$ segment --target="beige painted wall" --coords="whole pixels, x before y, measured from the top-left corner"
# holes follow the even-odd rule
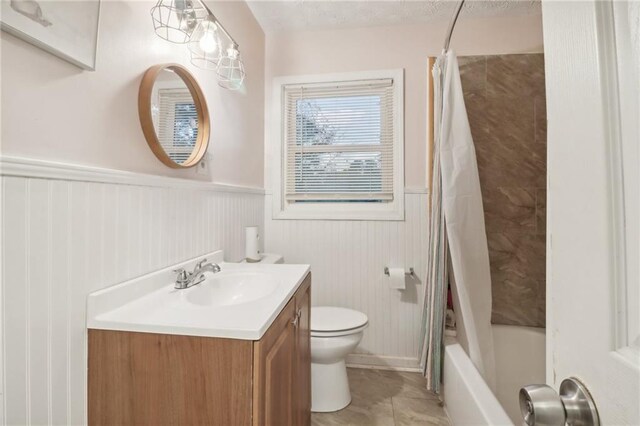
[[[358,29],[313,31],[289,33],[268,33],[266,39],[265,100],[267,118],[265,136],[268,140],[270,134],[268,118],[273,78],[278,76],[405,68],[405,186],[415,188],[426,188],[427,70],[427,56],[437,56],[442,50],[448,21],[427,24],[387,27],[370,27]],[[451,46],[460,55],[543,52],[541,15],[502,18],[459,19]],[[269,174],[265,172],[266,187],[270,189]],[[267,153],[266,170],[269,170],[269,154]]]
[[[257,187],[263,187],[264,33],[243,1],[208,2],[209,5],[239,43],[247,71],[246,87],[242,92],[231,92],[218,88],[214,72],[201,70],[190,65],[186,47],[166,42],[155,35],[149,12],[155,1],[102,1],[97,63],[97,70],[93,72],[84,71],[9,34],[1,32],[2,72],[2,154],[65,162],[137,172]],[[153,64],[175,62],[188,66],[204,90],[211,115],[212,131],[210,150],[213,154],[212,177],[197,175],[194,170],[172,170],[158,161],[147,146],[139,125],[137,109],[137,97],[139,82],[145,70]]]

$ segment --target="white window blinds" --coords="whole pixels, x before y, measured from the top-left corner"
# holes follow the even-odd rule
[[[198,128],[198,121],[197,110],[191,94],[188,89],[184,88],[178,89],[159,89],[158,93],[159,103],[158,132],[158,139],[164,150],[174,162],[181,164],[185,162],[191,155],[197,140]]]
[[[283,89],[284,137],[285,154],[284,159],[285,176],[284,195],[288,202],[320,201],[367,202],[388,202],[393,200],[394,178],[394,125],[394,83],[393,79],[372,80],[300,85],[285,85]]]

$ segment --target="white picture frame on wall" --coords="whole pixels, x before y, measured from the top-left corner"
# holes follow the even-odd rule
[[[1,29],[60,58],[65,60],[85,70],[94,71],[96,66],[97,45],[100,10],[100,0],[67,1],[53,0],[2,0],[0,17]]]

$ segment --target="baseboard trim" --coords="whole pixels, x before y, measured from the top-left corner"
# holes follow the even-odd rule
[[[101,168],[20,157],[6,156],[0,156],[0,175],[8,176],[60,180],[90,182],[152,187],[195,189],[220,192],[244,193],[260,195],[264,195],[264,189],[260,188],[230,185],[178,178],[129,172],[111,169]]]
[[[349,354],[346,361],[348,367],[357,368],[387,370],[413,372],[420,372],[419,359],[417,358],[398,357],[382,356],[366,354]]]

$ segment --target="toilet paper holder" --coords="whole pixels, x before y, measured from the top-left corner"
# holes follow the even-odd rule
[[[409,272],[405,272],[405,275],[412,276],[410,277],[415,277],[414,267],[410,267],[409,270]],[[389,276],[389,269],[390,268],[386,267],[384,269],[384,274],[388,276]]]

